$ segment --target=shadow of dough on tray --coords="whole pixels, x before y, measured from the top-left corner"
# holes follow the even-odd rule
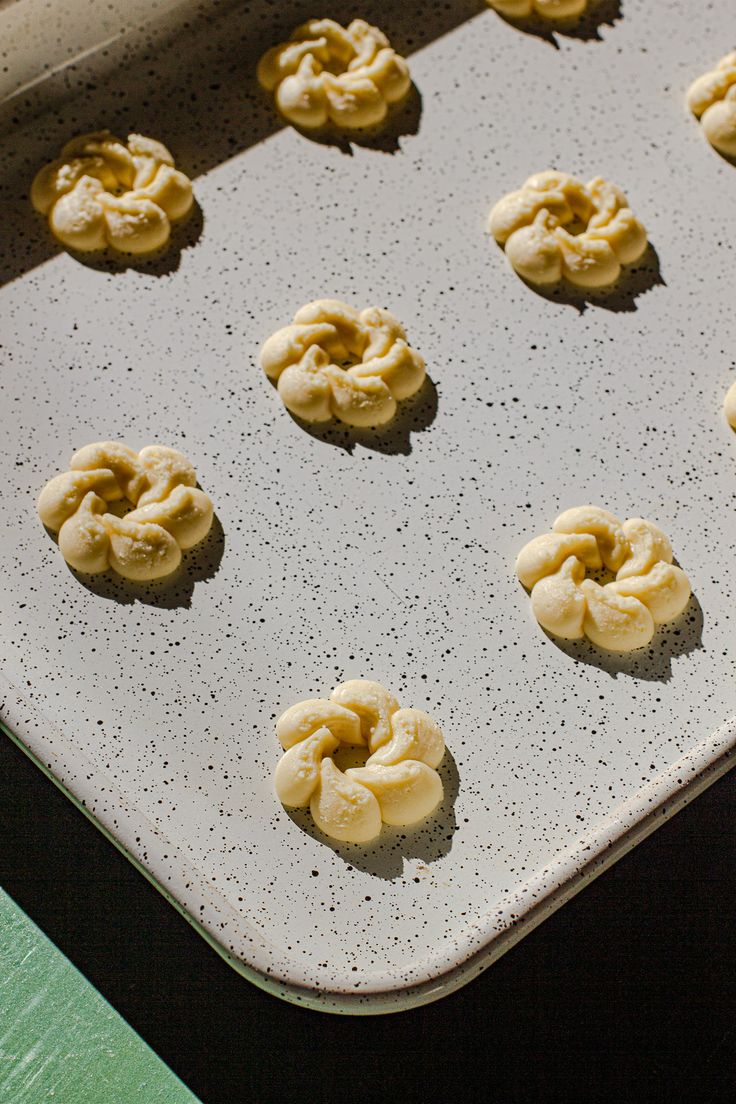
[[[564,280],[555,285],[538,285],[522,279],[527,288],[549,302],[572,307],[582,316],[590,307],[615,313],[629,313],[638,310],[638,298],[655,288],[667,286],[660,267],[659,254],[649,242],[642,256],[634,263],[623,267],[615,283],[607,287],[595,289],[587,289],[576,287]]]
[[[134,257],[153,253],[168,245],[173,223],[181,221],[190,213],[193,203],[192,185],[188,177],[175,167],[173,156],[161,142],[138,134],[130,134],[125,144],[107,130],[79,136],[66,143],[59,157],[39,170],[32,183],[31,200],[35,209],[47,218],[51,233],[62,245],[80,254],[110,249]]]
[[[375,306],[360,311],[336,299],[321,299],[308,304],[298,310],[292,323],[275,332],[262,346],[259,357],[261,366],[269,379],[275,383],[280,397],[290,413],[307,423],[326,423],[335,419],[352,427],[364,429],[384,426],[395,417],[400,402],[416,394],[423,385],[427,373],[422,356],[408,344],[403,326],[386,310]]]
[[[71,457],[70,470],[52,478],[39,494],[38,511],[43,524],[58,535],[59,550],[68,564],[81,573],[92,576],[110,570],[133,582],[150,582],[171,575],[181,565],[182,553],[200,543],[209,534],[213,520],[213,506],[209,497],[197,486],[196,472],[182,452],[162,445],[147,446],[137,453],[123,443],[107,441],[84,446]]]
[[[489,229],[496,241],[504,247],[507,259],[516,273],[531,284],[546,287],[558,284],[564,279],[576,287],[587,290],[608,288],[616,282],[624,266],[632,264],[643,256],[648,244],[646,230],[632,212],[625,193],[616,185],[598,176],[586,184],[569,174],[551,169],[528,177],[521,188],[502,197],[494,206],[489,217]]]
[[[695,594],[691,594],[688,604],[679,616],[666,624],[657,626],[654,636],[648,645],[627,653],[605,651],[586,640],[565,640],[545,632],[552,644],[576,663],[599,669],[614,679],[625,676],[645,682],[657,682],[666,683],[673,677],[672,660],[682,656],[686,656],[703,649],[702,634],[704,621],[702,608]]]
[[[358,445],[368,450],[388,455],[410,455],[412,451],[411,434],[430,428],[438,412],[438,389],[430,377],[426,376],[421,388],[414,395],[400,403],[395,417],[385,426],[362,428],[352,427],[335,419],[327,423],[309,423],[290,415],[302,430],[317,441],[341,449],[352,456]]]
[[[458,768],[450,750],[446,747],[443,761],[437,769],[442,781],[444,794],[442,802],[430,817],[415,825],[406,827],[393,827],[384,825],[379,836],[371,843],[360,845],[342,843],[327,836],[316,827],[309,809],[286,808],[287,815],[301,831],[332,851],[345,865],[386,881],[391,881],[404,877],[406,861],[411,861],[413,876],[419,880],[432,877],[431,864],[449,853],[459,826],[454,808],[460,788]]]
[[[138,582],[126,579],[112,571],[91,575],[79,572],[67,565],[79,584],[95,596],[124,605],[140,604],[162,609],[192,608],[192,598],[196,584],[210,580],[217,574],[224,554],[225,536],[221,523],[215,513],[209,532],[205,538],[193,548],[183,554],[180,565],[169,575],[152,581]]]
[[[309,807],[316,827],[330,839],[353,844],[366,844],[380,836],[382,825],[406,828],[425,820],[442,802],[445,794],[438,770],[445,753],[444,737],[438,725],[421,709],[400,708],[397,699],[379,683],[355,678],[336,687],[328,699],[307,699],[289,708],[277,719],[276,732],[284,751],[274,774],[275,795],[287,808]],[[366,763],[340,770],[332,757],[341,748],[366,748]]]
[[[621,0],[487,0],[488,4],[507,22],[524,33],[543,39],[558,49],[557,35],[582,41],[602,41],[601,28],[613,25],[623,17]]]
[[[258,64],[257,75],[262,87],[273,94],[276,107],[287,120],[303,130],[319,129],[331,124],[339,129],[350,130],[380,126],[386,118],[390,107],[402,101],[412,85],[407,63],[392,47],[383,32],[361,19],[354,19],[346,28],[331,19],[311,19],[295,29],[289,41],[276,45],[266,52]]]
[[[628,653],[649,645],[658,626],[676,620],[687,606],[692,591],[686,573],[674,563],[670,541],[657,525],[638,517],[622,522],[610,512],[594,506],[581,506],[564,511],[554,522],[553,531],[534,538],[518,554],[515,571],[522,585],[530,592],[533,613],[541,626],[551,634],[564,640],[588,639],[592,644],[611,652]],[[601,581],[585,575],[599,574]]]

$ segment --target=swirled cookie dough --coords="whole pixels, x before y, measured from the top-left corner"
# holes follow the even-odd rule
[[[335,687],[329,699],[310,699],[292,706],[277,720],[276,733],[285,751],[275,771],[275,787],[278,798],[285,806],[310,808],[315,823],[324,834],[334,839],[352,843],[367,843],[380,833],[382,823],[399,826],[413,825],[430,814],[443,799],[443,786],[437,770],[444,756],[444,736],[435,722],[421,709],[401,708],[391,693],[375,681],[352,680]],[[367,747],[370,754],[364,766],[340,771],[330,756],[341,746]]]
[[[703,129],[711,145],[721,153],[729,157],[736,157],[736,50],[722,58],[713,70],[696,79],[689,88],[687,98],[689,108],[700,120]]]
[[[129,580],[146,581],[166,576],[178,568],[183,551],[192,548],[208,534],[214,517],[211,499],[197,487],[196,472],[182,452],[160,445],[147,446],[138,453],[121,443],[108,441],[87,445],[73,455],[69,471],[52,478],[39,495],[38,512],[44,525],[58,534],[59,549],[67,563],[81,573],[96,574],[110,568]],[[123,516],[108,511],[108,505],[127,503],[135,508]]]
[[[623,522],[607,511],[594,506],[583,506],[565,511],[554,521],[553,532],[534,538],[520,552],[516,564],[518,579],[531,593],[532,609],[539,623],[552,634],[567,639],[579,639],[585,636],[600,647],[617,652],[626,652],[649,644],[657,625],[672,621],[685,609],[692,591],[686,573],[672,563],[672,548],[666,535],[653,523],[641,518],[633,518]],[[585,576],[587,570],[612,572],[616,579],[603,585]]]
[[[30,195],[34,208],[47,217],[52,234],[65,246],[83,252],[100,250],[108,246],[124,253],[137,255],[151,252],[165,245],[171,234],[171,223],[186,216],[193,204],[192,186],[188,177],[175,168],[172,155],[159,141],[132,133],[125,144],[107,130],[74,138],[63,147],[60,157],[40,170],[33,181]]]
[[[269,379],[275,381],[284,404],[293,414],[307,422],[324,422],[334,417],[356,428],[383,425],[395,415],[398,402],[411,396],[422,386],[426,374],[424,360],[407,342],[404,329],[388,311],[374,307],[360,311],[338,300],[323,299],[307,304],[296,313],[293,323],[277,331],[262,345],[260,363]]]
[[[383,122],[390,106],[401,101],[410,89],[411,79],[406,61],[394,51],[385,35],[362,19],[355,19],[345,28],[331,19],[311,19],[297,28],[289,41],[271,48],[260,60],[257,71],[258,81],[267,91],[273,92],[278,109],[290,122],[304,129],[317,129],[329,123],[343,129],[374,127]]]
[[[552,285],[565,278],[573,284],[588,289],[609,286],[618,278],[622,265],[629,264],[640,258],[647,248],[647,234],[641,222],[635,218],[621,189],[599,176],[585,184],[566,173],[549,170],[531,176],[518,191],[507,194],[495,205],[490,214],[489,227],[496,241],[503,245],[512,267],[523,278],[535,285]]]
[[[575,19],[584,13],[588,5],[588,0],[487,0],[490,6],[503,15],[513,19],[524,19],[534,16],[538,16],[550,21],[565,22]]]
[[[729,424],[736,430],[736,382],[731,386],[726,394],[724,401],[724,411]]]

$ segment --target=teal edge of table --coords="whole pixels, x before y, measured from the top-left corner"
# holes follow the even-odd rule
[[[199,1104],[196,1098],[11,899],[0,888],[0,1101],[15,1104],[41,1104],[45,1101],[74,1104]]]

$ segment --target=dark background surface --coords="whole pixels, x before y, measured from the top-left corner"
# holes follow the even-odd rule
[[[686,1098],[697,1104],[736,1100],[736,773],[719,782],[464,989],[433,1005],[398,1015],[356,1019],[308,1012],[277,1001],[242,980],[6,737],[0,735],[0,884],[206,1104],[234,1104],[303,1101],[316,1104],[408,1104],[433,1100],[493,1102],[595,1100],[652,1104]],[[415,46],[483,9],[481,0],[448,0],[417,21]],[[617,19],[621,4],[606,0],[596,18]],[[188,100],[165,102],[168,112],[190,110]],[[219,151],[215,133],[209,139],[216,156],[231,156],[230,145]],[[220,55],[202,56],[202,64],[221,66]],[[249,128],[234,144],[255,140]],[[284,12],[285,30],[299,20]],[[370,18],[374,4],[363,5],[360,13]],[[24,199],[20,218],[29,218]]]
[[[318,1104],[420,1102],[441,1099],[499,1101],[587,1099],[643,1102],[682,1099],[704,1102],[736,1099],[736,830],[736,773],[721,780],[465,988],[443,1000],[407,1013],[367,1018],[341,1017],[301,1010],[270,997],[240,978],[8,739],[0,735],[0,884],[206,1104],[304,1100]]]

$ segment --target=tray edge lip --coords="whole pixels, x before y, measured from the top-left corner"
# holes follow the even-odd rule
[[[423,959],[417,979],[401,981],[389,973],[370,976],[369,983],[339,977],[327,988],[296,963],[284,958],[280,969],[273,969],[263,960],[267,941],[255,927],[236,949],[205,911],[228,916],[233,923],[231,939],[247,924],[220,894],[162,833],[135,808],[96,765],[89,773],[108,781],[110,799],[116,802],[114,813],[96,811],[97,796],[64,779],[64,762],[73,762],[68,743],[39,709],[0,671],[0,726],[8,735],[231,966],[246,979],[275,996],[307,1008],[345,1014],[377,1014],[410,1009],[436,1000],[469,982],[575,894],[730,769],[736,760],[736,715],[731,717],[658,775],[645,784],[567,850],[556,854],[550,863],[517,886],[516,891],[491,904],[473,926],[476,938],[459,940],[456,955],[442,954],[443,969]],[[196,900],[184,905],[164,876],[162,867],[164,850],[171,860],[172,854],[185,880],[196,887],[203,918],[198,919],[192,910]],[[129,843],[137,835],[150,860],[145,864]],[[76,775],[89,763],[87,756],[73,752]],[[261,943],[248,953],[247,941]]]

